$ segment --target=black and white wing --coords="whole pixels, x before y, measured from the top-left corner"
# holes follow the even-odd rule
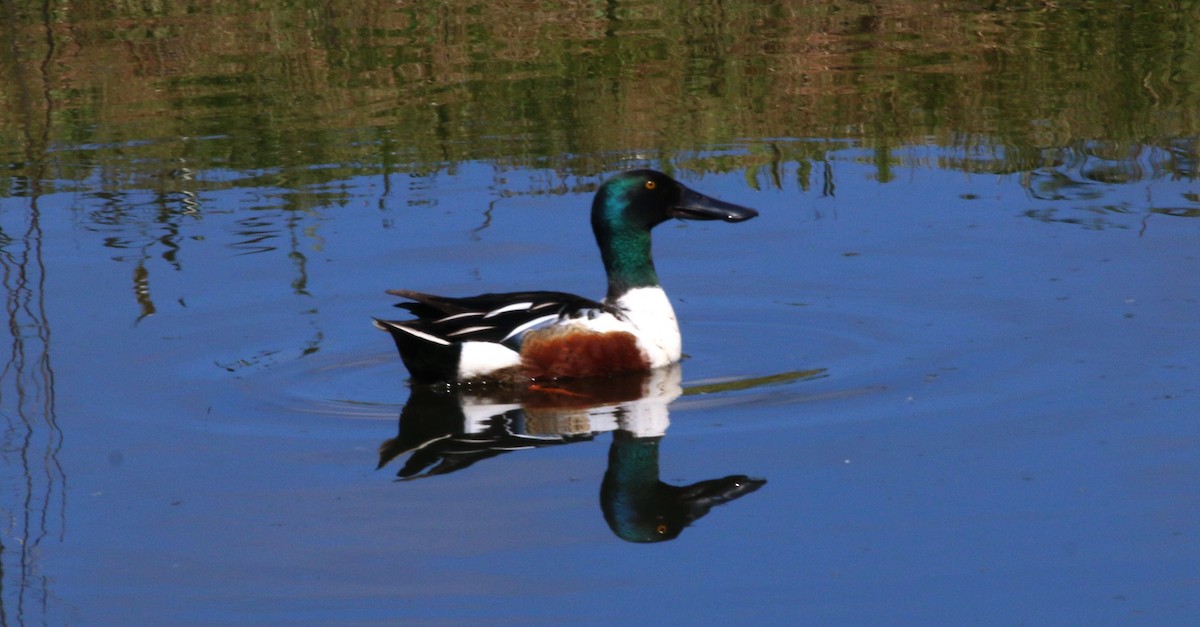
[[[563,319],[594,314],[608,309],[603,303],[564,292],[537,291],[504,293],[490,293],[467,297],[446,297],[405,290],[389,290],[390,294],[411,300],[395,305],[417,316],[418,320],[402,322],[407,326],[432,336],[452,342],[479,341],[518,345],[524,333],[556,322]]]

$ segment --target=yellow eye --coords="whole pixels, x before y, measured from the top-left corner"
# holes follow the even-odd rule
[[[648,180],[645,184],[645,188],[649,190],[652,190],[656,188],[656,183],[652,180]]]

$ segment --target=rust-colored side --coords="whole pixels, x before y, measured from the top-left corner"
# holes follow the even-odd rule
[[[553,327],[529,333],[523,340],[521,353],[523,369],[531,379],[549,379],[593,377],[649,370],[649,363],[637,345],[636,337],[625,331],[597,332],[571,327]]]

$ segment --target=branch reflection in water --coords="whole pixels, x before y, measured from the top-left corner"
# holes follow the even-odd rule
[[[677,487],[659,479],[659,445],[669,425],[668,405],[683,393],[680,367],[676,366],[624,377],[538,385],[519,390],[415,386],[399,418],[399,434],[380,445],[380,468],[402,455],[411,454],[397,473],[406,480],[452,473],[507,452],[590,441],[603,432],[612,432],[607,468],[599,492],[604,518],[615,535],[629,542],[659,542],[676,538],[686,527],[709,513],[712,507],[733,501],[762,487],[767,481],[738,474]]]
[[[51,577],[41,569],[44,545],[65,540],[67,476],[60,458],[65,437],[56,408],[55,371],[51,358],[52,336],[46,301],[47,265],[43,251],[44,235],[36,192],[23,208],[14,202],[0,208],[0,295],[8,315],[6,351],[0,348],[0,452],[0,570],[0,625],[44,623],[52,597]]]

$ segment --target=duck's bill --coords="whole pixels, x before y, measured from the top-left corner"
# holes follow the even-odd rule
[[[672,217],[691,220],[723,220],[729,222],[738,222],[750,219],[759,215],[756,210],[719,200],[696,192],[685,187],[678,203],[672,210]]]

